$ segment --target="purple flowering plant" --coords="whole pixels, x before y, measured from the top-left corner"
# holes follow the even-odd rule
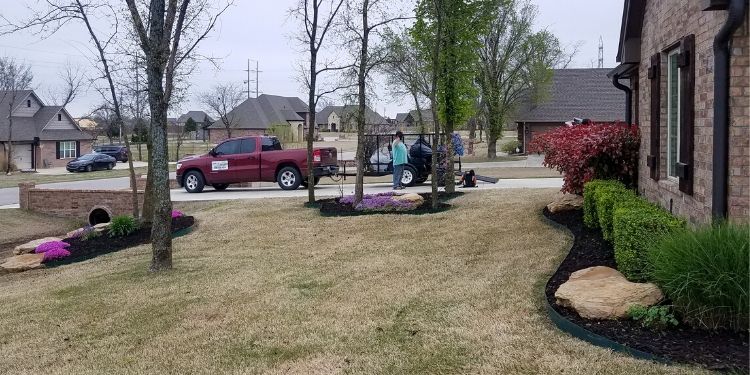
[[[89,234],[95,230],[94,226],[89,225],[87,225],[83,227],[76,230],[69,238],[74,239],[86,239],[86,238]]]
[[[62,259],[67,257],[71,255],[69,251],[61,247],[57,247],[44,252],[43,259],[42,261],[45,262]]]
[[[412,210],[418,207],[421,202],[394,199],[399,195],[392,192],[386,192],[384,193],[363,195],[362,201],[354,207],[355,210],[372,212],[407,211]],[[353,204],[354,200],[354,195],[339,198],[339,203],[346,204]]]
[[[184,216],[184,213],[179,210],[172,210],[171,214],[171,218],[173,219]]]
[[[70,246],[68,243],[61,241],[50,241],[41,244],[36,247],[34,252],[38,254],[41,253],[46,253],[58,249],[65,249]]]

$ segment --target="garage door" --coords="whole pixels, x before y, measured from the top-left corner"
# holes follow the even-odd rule
[[[22,144],[18,145],[13,145],[12,152],[12,157],[13,163],[17,169],[23,170],[32,168],[32,156],[31,151],[32,145],[28,144]]]

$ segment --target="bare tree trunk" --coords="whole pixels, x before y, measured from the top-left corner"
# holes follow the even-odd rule
[[[358,73],[358,103],[357,126],[357,133],[358,137],[356,157],[357,161],[357,173],[355,185],[355,189],[354,206],[363,200],[365,159],[364,150],[365,117],[366,99],[366,73],[368,61],[368,49],[369,35],[368,16],[369,0],[364,0],[362,8],[362,41]]]
[[[412,90],[412,94],[417,114],[417,122],[420,132],[420,134],[424,134],[426,131],[422,115],[419,101],[416,90]]]
[[[149,67],[149,92],[151,111],[151,138],[152,142],[150,166],[152,170],[148,178],[153,181],[151,186],[152,204],[151,238],[153,251],[150,271],[158,271],[172,268],[171,213],[172,207],[169,186],[167,127],[166,115],[167,105],[163,103],[164,95],[162,84],[163,71],[158,65],[154,64]]]
[[[6,158],[6,175],[11,175],[12,167],[11,169],[12,157],[12,139],[13,121],[13,117],[11,115],[15,100],[15,92],[14,92],[11,99],[9,103],[8,120],[9,124],[8,133],[8,140],[6,144],[7,157]]]
[[[443,8],[441,0],[434,0],[437,27],[435,40],[432,47],[432,71],[430,93],[431,108],[433,119],[433,125],[435,136],[432,142],[431,178],[432,208],[437,209],[439,201],[438,196],[438,187],[437,164],[438,155],[437,150],[437,144],[439,140],[440,129],[439,122],[437,104],[437,90],[438,74],[440,70],[439,48],[442,42],[442,16]]]
[[[306,144],[307,148],[307,168],[308,174],[307,178],[308,200],[311,204],[315,202],[315,188],[314,184],[315,180],[313,166],[313,147],[314,127],[316,123],[316,102],[317,66],[317,50],[316,46],[318,22],[318,2],[315,0],[313,2],[313,15],[312,24],[310,28],[309,49],[310,47],[310,75],[308,99],[308,128]]]
[[[132,210],[134,219],[140,220],[140,214],[139,210],[140,208],[138,196],[138,192],[135,171],[134,172],[133,159],[131,149],[130,141],[128,137],[127,131],[126,130],[124,136],[128,159],[129,172],[130,178],[130,184],[132,192],[132,202],[133,206]]]

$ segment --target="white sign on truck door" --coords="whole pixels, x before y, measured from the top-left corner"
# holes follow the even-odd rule
[[[225,161],[212,161],[211,170],[213,171],[217,171],[228,170],[228,161],[224,160]]]

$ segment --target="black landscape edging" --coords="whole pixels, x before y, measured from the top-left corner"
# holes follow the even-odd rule
[[[662,363],[669,364],[674,363],[669,360],[651,353],[645,352],[614,341],[598,334],[594,333],[579,325],[569,320],[559,313],[550,303],[546,295],[544,297],[545,309],[549,318],[558,329],[576,338],[587,342],[593,345],[629,355],[639,359],[655,361]],[[546,221],[548,225],[564,230],[571,234],[574,240],[567,252],[569,253],[575,242],[575,235],[565,226],[550,219],[543,214],[539,215]],[[545,289],[559,269],[559,265],[545,284]]]
[[[581,318],[574,310],[556,305],[554,294],[559,286],[566,281],[571,273],[584,268],[598,265],[616,268],[613,249],[610,244],[603,239],[599,231],[585,228],[581,210],[552,214],[545,209],[538,213],[549,226],[562,229],[573,236],[573,241],[563,259],[547,281],[544,288],[545,306],[547,314],[558,329],[590,344],[609,349],[640,359],[666,364],[684,364],[697,366],[710,370],[733,373],[747,373],[748,349],[747,333],[722,330],[710,332],[687,326],[663,332],[656,332],[644,328],[639,324],[631,320],[593,320]]]

